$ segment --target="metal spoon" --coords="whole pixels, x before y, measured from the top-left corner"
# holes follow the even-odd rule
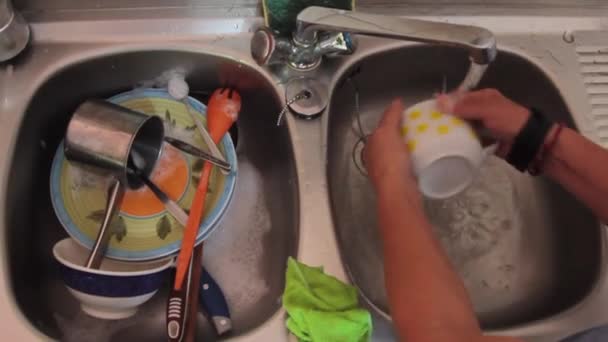
[[[171,144],[174,147],[184,152],[202,159],[211,163],[217,166],[222,170],[229,172],[231,171],[231,166],[229,163],[217,158],[210,154],[196,147],[181,140],[166,136],[164,139],[167,143]]]
[[[133,168],[129,167],[127,170],[128,172],[136,175],[155,195],[164,205],[167,210],[183,227],[187,224],[188,216],[182,208],[174,201],[154,183],[140,171],[146,166],[145,161],[135,148],[131,153],[130,157],[133,163]]]

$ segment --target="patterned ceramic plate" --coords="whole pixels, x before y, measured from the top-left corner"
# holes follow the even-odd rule
[[[112,237],[106,255],[112,258],[132,261],[154,259],[176,253],[180,247],[183,232],[183,228],[164,208],[161,202],[157,200],[146,186],[136,190],[127,190],[118,219],[114,222],[117,233]],[[64,159],[63,142],[58,148],[52,164],[50,185],[52,204],[61,223],[71,237],[89,249],[93,245],[105,210],[107,186],[110,179],[107,175],[101,175]],[[204,150],[206,147],[187,111],[184,103],[173,100],[164,89],[138,89],[112,97],[110,101],[139,112],[164,118],[166,135],[185,141]],[[160,159],[150,178],[185,210],[189,208],[195,192],[203,162],[164,143]],[[235,149],[231,139],[227,133],[218,146],[234,169],[226,176],[213,167],[207,196],[204,219],[200,227],[197,242],[203,241],[218,224],[231,200],[236,183],[237,161]],[[189,98],[190,110],[206,119],[206,107],[195,99]]]

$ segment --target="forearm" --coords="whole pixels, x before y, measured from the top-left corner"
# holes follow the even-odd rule
[[[464,286],[444,253],[425,216],[422,202],[413,177],[406,175],[411,166],[409,158],[404,149],[398,147],[403,145],[403,139],[400,133],[402,115],[405,109],[403,103],[397,99],[387,108],[375,131],[368,138],[363,155],[369,178],[374,184],[377,194],[377,206],[379,221],[379,230],[382,235],[386,286],[395,328],[402,339],[419,342],[449,341],[454,342],[504,342],[513,339],[505,338],[483,337],[473,309]]]
[[[383,239],[386,285],[391,306],[392,317],[403,339],[415,341],[443,341],[447,340],[458,341],[471,341],[480,336],[480,330],[463,284],[453,270],[439,243],[435,237],[422,209],[422,201],[416,193],[407,193],[416,188],[406,178],[402,176],[397,179],[386,180],[383,185],[378,186],[378,212],[380,229]]]
[[[558,182],[592,210],[604,223],[608,223],[608,176],[608,151],[597,145],[570,129],[564,128],[556,144],[549,154],[545,164],[545,173]]]

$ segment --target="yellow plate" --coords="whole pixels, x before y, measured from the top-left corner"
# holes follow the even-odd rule
[[[135,191],[129,190],[125,197],[118,219],[114,221],[116,234],[112,236],[106,256],[124,260],[149,260],[174,254],[179,250],[184,229],[152,195],[146,187]],[[110,176],[98,174],[82,166],[66,161],[62,142],[54,157],[51,173],[51,193],[52,203],[58,218],[70,236],[87,248],[93,245],[105,210],[107,186]],[[207,149],[183,103],[172,99],[164,89],[138,89],[111,97],[110,101],[139,112],[164,118],[166,135],[185,141],[203,150]],[[159,161],[151,178],[183,208],[188,209],[194,196],[203,161],[179,151],[165,143]],[[214,168],[212,172],[206,202],[205,217],[200,227],[197,242],[203,241],[218,224],[229,204],[234,192],[237,171],[236,154],[230,135],[226,134],[218,146],[232,167],[232,171],[226,176]],[[195,99],[189,98],[190,110],[196,115],[202,115],[202,121],[206,122],[206,107]]]

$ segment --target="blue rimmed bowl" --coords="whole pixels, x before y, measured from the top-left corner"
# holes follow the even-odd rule
[[[90,252],[71,238],[66,238],[56,243],[53,249],[54,258],[58,261],[62,278],[69,292],[79,300],[82,310],[91,316],[103,319],[123,319],[134,315],[139,307],[154,295],[168,276],[169,269],[173,264],[173,258],[167,258],[155,261],[143,262],[123,262],[105,258],[102,263],[100,269],[90,269],[83,266]]]

